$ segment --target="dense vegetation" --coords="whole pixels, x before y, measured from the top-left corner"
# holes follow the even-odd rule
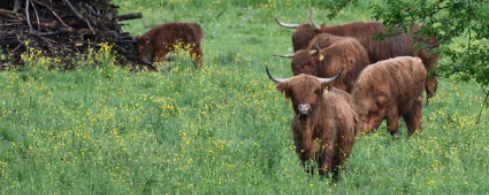
[[[407,138],[406,127],[401,123],[399,140],[392,139],[383,124],[376,133],[360,137],[338,183],[332,184],[316,175],[309,178],[302,169],[295,153],[290,131],[290,120],[293,114],[290,104],[266,76],[264,66],[265,61],[276,76],[291,77],[290,60],[274,58],[271,54],[291,52],[291,29],[283,29],[274,23],[274,15],[285,21],[296,22],[307,21],[307,14],[311,6],[315,7],[315,19],[325,23],[328,11],[309,1],[219,1],[174,0],[158,1],[119,1],[121,9],[128,12],[141,11],[146,15],[142,20],[130,23],[126,30],[134,34],[140,34],[157,24],[173,21],[199,22],[204,29],[204,67],[196,71],[189,57],[183,52],[176,52],[176,61],[159,64],[160,72],[131,72],[114,64],[111,46],[106,45],[92,59],[103,63],[95,69],[91,59],[81,63],[77,71],[65,72],[45,68],[53,61],[37,57],[34,50],[24,56],[27,65],[25,69],[0,72],[0,194],[310,194],[484,194],[489,192],[489,156],[489,118],[485,108],[480,125],[475,124],[483,99],[478,86],[472,81],[457,83],[450,78],[442,78],[438,92],[431,105],[423,110],[423,130],[411,139]],[[366,5],[359,3],[358,7],[347,7],[333,20],[327,22],[332,24],[371,19]]]

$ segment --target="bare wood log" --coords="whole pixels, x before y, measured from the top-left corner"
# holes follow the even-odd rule
[[[58,19],[61,24],[70,29],[70,32],[73,31],[73,28],[66,24],[59,16],[55,11],[55,10],[48,5],[43,3],[36,0],[32,0],[36,3],[47,8],[47,9],[51,11],[54,16]],[[25,1],[30,1],[28,0],[27,0]]]
[[[42,51],[42,56],[52,56],[61,57],[65,68],[71,69],[77,64],[72,60],[83,59],[82,55],[77,55],[86,52],[88,48],[92,48],[96,50],[100,49],[100,43],[105,42],[115,44],[114,49],[118,55],[116,58],[118,63],[124,64],[128,63],[136,65],[145,65],[151,68],[151,64],[141,60],[135,50],[133,37],[128,33],[122,31],[122,26],[127,24],[120,22],[143,17],[141,13],[126,14],[118,16],[117,11],[118,6],[111,5],[109,0],[23,0],[0,0],[0,20],[2,21],[0,25],[0,48],[4,53],[8,54],[8,61],[1,60],[0,65],[5,64],[24,65],[20,55],[31,47]],[[25,40],[30,40],[27,46]]]
[[[117,19],[120,21],[129,20],[141,18],[143,17],[142,13],[138,12],[139,13],[133,13],[121,15],[117,16]]]
[[[34,23],[34,25],[38,25],[40,28],[44,28],[54,30],[58,28],[58,25],[55,23],[49,23],[37,22],[39,23]]]
[[[22,25],[22,23],[18,23],[11,22],[4,24],[0,24],[0,27],[6,28],[4,27],[18,26]]]
[[[0,8],[0,15],[2,15],[6,17],[12,18],[16,18],[17,17],[13,14],[16,14],[12,11]]]
[[[18,12],[21,7],[21,1],[19,0],[15,0],[14,5],[13,11],[14,13],[18,13]]]
[[[25,11],[26,15],[26,19],[29,26],[30,31],[32,32],[33,30],[33,28],[31,24],[29,12],[29,4],[30,0],[26,0],[26,7]]]
[[[77,17],[82,20],[83,18],[83,17],[75,8],[70,2],[69,0],[63,0],[63,1],[67,6],[68,4],[68,6]]]
[[[36,16],[37,22],[39,25],[40,21],[39,16],[36,8],[34,4],[35,3],[30,2],[34,11],[34,12]],[[40,26],[38,26],[38,30],[40,30]]]

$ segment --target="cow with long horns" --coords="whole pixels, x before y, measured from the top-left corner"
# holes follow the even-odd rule
[[[424,67],[420,58],[407,56],[402,56],[383,61],[378,62],[365,68],[358,77],[357,81],[351,94],[355,107],[360,119],[360,126],[362,131],[367,132],[376,130],[380,125],[383,120],[387,120],[387,127],[391,135],[397,135],[398,129],[398,121],[400,117],[403,117],[408,129],[408,135],[411,136],[419,129],[421,129],[422,107],[422,99],[423,87],[426,80],[427,71]]]
[[[276,53],[275,56],[288,58],[292,58],[291,68],[294,75],[298,75],[303,73],[319,77],[333,77],[344,65],[345,69],[343,75],[338,81],[332,83],[330,87],[334,87],[350,93],[358,75],[363,68],[370,64],[370,63],[366,49],[361,45],[359,41],[354,38],[348,37],[340,37],[325,33],[320,33],[313,38],[307,49],[302,49],[292,54],[281,55]]]
[[[318,25],[313,18],[313,13],[311,9],[309,16],[311,23],[297,24],[288,24],[280,21],[275,17],[276,22],[282,27],[296,29],[292,37],[294,52],[306,48],[316,34],[321,33],[329,33],[337,36],[352,37],[358,39],[368,52],[369,58],[372,63],[399,56],[415,56],[421,58],[425,67],[429,72],[425,87],[427,94],[427,104],[436,92],[438,83],[436,73],[439,54],[432,53],[433,49],[438,47],[438,42],[435,36],[416,36],[420,29],[420,25],[412,25],[409,34],[401,32],[398,28],[399,33],[397,35],[384,37],[379,41],[380,35],[390,33],[388,29],[380,22],[355,22],[338,25],[330,25],[324,24]],[[417,51],[416,46],[421,46],[424,48]],[[428,48],[423,46],[428,44]]]
[[[316,161],[319,166],[319,173],[322,177],[329,172],[332,172],[332,180],[336,182],[338,175],[339,167],[348,157],[351,152],[356,137],[359,133],[359,127],[356,113],[350,103],[352,100],[350,95],[344,91],[333,89],[324,94],[325,87],[330,83],[338,79],[342,75],[342,70],[335,76],[331,78],[319,78],[314,76],[302,74],[289,78],[277,78],[271,75],[267,67],[266,69],[267,73],[270,79],[278,83],[277,90],[292,100],[293,109],[295,113],[291,123],[291,128],[296,148],[296,151],[304,167],[308,161]],[[305,169],[308,174],[313,174],[314,168]]]

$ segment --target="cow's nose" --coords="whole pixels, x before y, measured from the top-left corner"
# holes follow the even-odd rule
[[[310,104],[299,104],[298,107],[299,111],[304,114],[306,114],[310,109]]]

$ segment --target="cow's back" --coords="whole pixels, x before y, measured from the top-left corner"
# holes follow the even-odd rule
[[[427,73],[420,58],[407,56],[403,56],[377,62],[364,69],[360,74],[356,82],[355,88],[352,94],[355,102],[367,102],[371,100],[368,104],[376,104],[379,106],[384,106],[394,105],[399,108],[399,113],[402,114],[410,109],[412,101],[422,96]]]
[[[166,45],[174,45],[178,43],[182,43],[187,44],[191,43],[195,44],[200,42],[203,36],[202,28],[198,24],[194,23],[189,23],[171,22],[173,23],[168,23],[156,26],[151,30],[142,36],[154,37],[150,40],[156,40],[153,42],[161,44],[162,43]]]
[[[412,38],[404,33],[400,33],[399,35],[386,37],[381,40],[377,40],[377,37],[381,38],[382,33],[389,33],[382,23],[378,22],[354,22],[349,24],[329,26],[324,25],[322,28],[322,32],[329,33],[337,36],[341,36],[352,37],[358,39],[368,52],[370,61],[375,62],[399,56],[414,56],[413,42]]]

